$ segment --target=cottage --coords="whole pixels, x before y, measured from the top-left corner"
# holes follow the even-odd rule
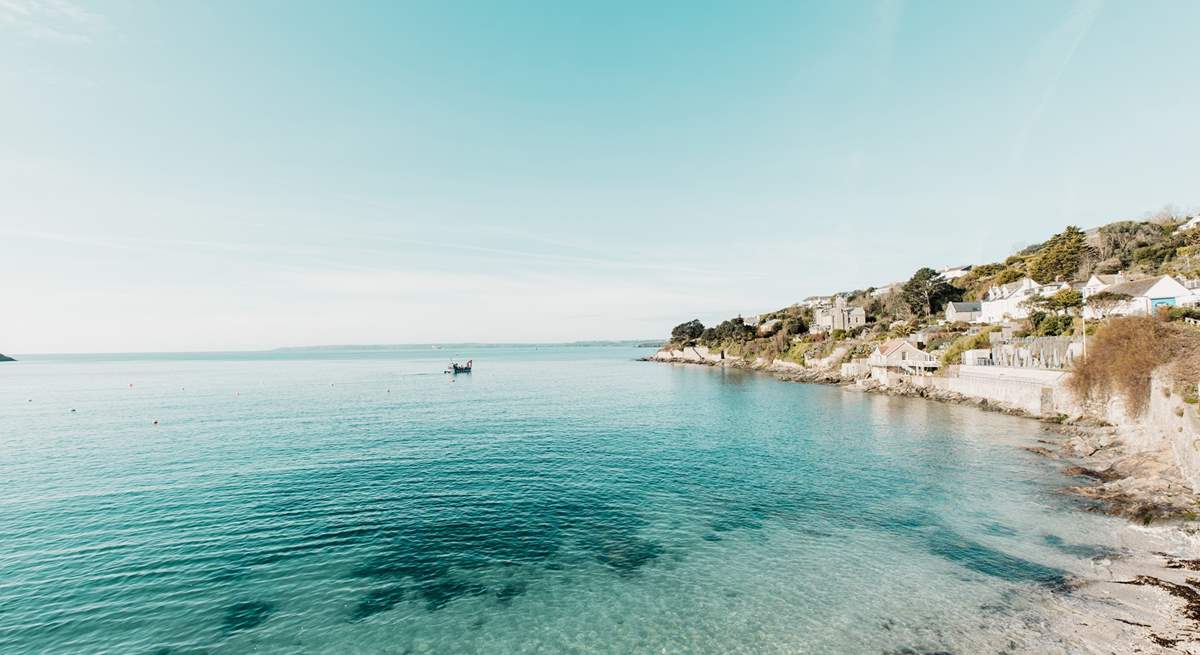
[[[945,308],[945,320],[950,323],[959,322],[973,322],[979,319],[982,311],[982,306],[981,302],[949,302]]]
[[[967,275],[973,267],[972,265],[966,265],[962,266],[957,266],[949,267],[939,270],[938,274],[946,280],[953,280]]]
[[[1025,303],[1031,298],[1039,296],[1050,296],[1064,286],[1059,284],[1040,285],[1029,277],[1025,277],[1019,280],[1003,285],[992,286],[981,304],[980,314],[977,320],[981,322],[996,323],[1010,319],[1017,320],[1027,318],[1030,313]]]
[[[1128,275],[1123,272],[1119,272],[1115,274],[1094,274],[1085,282],[1081,288],[1082,297],[1086,300],[1090,296],[1103,291],[1114,285],[1136,280],[1141,276]]]
[[[815,330],[827,332],[835,330],[842,330],[848,332],[858,327],[865,326],[866,322],[866,313],[862,307],[849,307],[842,296],[836,296],[832,305],[820,306],[814,309],[813,320]]]
[[[1129,296],[1129,300],[1120,303],[1106,314],[1115,315],[1148,315],[1164,307],[1195,305],[1198,299],[1194,292],[1169,275],[1165,275],[1108,285],[1103,290],[1111,293]],[[1084,317],[1097,318],[1094,308],[1085,308]]]
[[[937,358],[904,339],[892,339],[881,344],[868,358],[868,364],[873,370],[873,376],[877,369],[882,372],[893,372],[911,374],[925,374],[939,367]]]

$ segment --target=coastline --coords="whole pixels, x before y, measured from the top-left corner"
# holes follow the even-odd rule
[[[1094,510],[1129,520],[1117,536],[1122,545],[1119,555],[1093,557],[1091,572],[1074,580],[1069,591],[1046,606],[1054,630],[1078,645],[1081,653],[1182,653],[1200,655],[1200,522],[1196,521],[1197,497],[1166,451],[1127,448],[1128,431],[1088,417],[1069,422],[1062,416],[1036,416],[1018,407],[926,386],[898,385],[886,386],[827,367],[807,367],[787,362],[751,362],[731,357],[711,358],[697,351],[692,355],[660,351],[640,361],[733,368],[769,374],[783,381],[836,385],[847,391],[917,398],[973,407],[1038,421],[1044,431],[1059,438],[1039,440],[1025,450],[1061,462],[1065,483],[1062,492],[1094,501]]]

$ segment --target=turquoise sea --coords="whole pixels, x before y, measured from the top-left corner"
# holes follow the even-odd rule
[[[1056,464],[1018,448],[1048,437],[1035,422],[956,406],[848,392],[835,387],[786,383],[752,373],[634,361],[651,350],[556,346],[162,355],[29,356],[0,368],[0,653],[228,654],[233,653],[925,653],[1072,652],[1051,628],[1047,608],[1069,591],[1066,581],[1108,552],[1114,521],[1085,511],[1057,489],[1069,483]],[[453,377],[441,372],[450,356],[475,359],[475,373]]]

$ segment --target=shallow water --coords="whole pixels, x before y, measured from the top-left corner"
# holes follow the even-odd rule
[[[1035,422],[955,406],[854,393],[740,372],[632,361],[648,351],[614,347],[479,348],[458,353],[425,349],[176,356],[31,357],[0,367],[0,646],[0,653],[561,653],[565,652],[820,653],[989,652],[1041,643],[1046,652],[1070,652],[1047,627],[1042,603],[1111,546],[1112,520],[1082,512],[1056,490],[1065,483],[1056,465],[1017,448],[1044,436]],[[476,372],[455,378],[439,373],[450,354],[476,358]]]

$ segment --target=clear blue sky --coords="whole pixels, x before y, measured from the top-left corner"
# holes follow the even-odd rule
[[[593,2],[110,2],[0,0],[0,352],[187,350],[345,343],[557,340],[655,337],[686,318],[711,319],[781,307],[808,295],[889,283],[919,268],[998,259],[1071,223],[1087,226],[1143,214],[1169,203],[1190,209],[1200,203],[1200,2]]]

